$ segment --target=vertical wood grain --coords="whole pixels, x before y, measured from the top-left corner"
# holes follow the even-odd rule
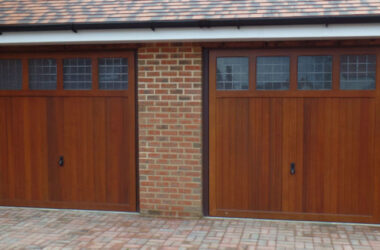
[[[301,143],[303,136],[303,127],[302,118],[304,114],[303,111],[303,100],[299,98],[284,99],[283,104],[283,140],[282,147],[283,151],[282,168],[282,197],[283,195],[282,204],[282,211],[289,212],[302,212],[302,188],[299,187],[303,182],[303,170],[302,147]],[[290,175],[290,167],[293,162],[295,165],[295,175]]]
[[[107,116],[106,106],[107,98],[97,98],[94,102],[93,114],[94,128],[93,134],[95,142],[93,146],[95,154],[93,154],[94,160],[94,164],[95,174],[94,176],[96,185],[95,186],[95,202],[106,202],[106,195],[107,197],[106,188],[107,159],[107,133],[106,129],[107,125],[106,114]]]
[[[49,53],[45,54],[33,53],[22,56],[23,76],[22,91],[0,91],[0,204],[5,205],[32,206],[68,208],[110,209],[136,211],[136,161],[135,72],[133,52],[117,52],[95,54],[91,52],[75,53]],[[121,91],[98,90],[97,67],[96,57],[121,56],[127,58],[129,67],[128,89]],[[66,91],[63,87],[63,58],[78,56],[79,53],[92,58],[93,74],[93,90],[85,91]],[[54,58],[57,62],[57,90],[28,90],[28,62],[29,58]],[[64,166],[58,166],[59,156],[64,156]]]
[[[0,98],[0,199],[9,199],[10,194],[9,186],[10,188],[9,179],[9,164],[8,159],[9,155],[8,150],[8,125],[10,106],[10,98]]]
[[[374,179],[373,152],[375,125],[375,106],[373,100],[363,98],[347,99],[320,99],[314,98],[305,101],[304,150],[304,181],[303,185],[304,193],[304,212],[317,213],[372,215],[373,205]]]
[[[379,100],[380,92],[378,85],[376,91],[365,93],[361,91],[343,91],[339,89],[339,53],[332,51],[326,55],[333,55],[333,89],[324,95],[319,92],[297,90],[297,55],[291,54],[291,86],[289,91],[278,92],[264,91],[216,91],[215,66],[217,56],[233,56],[231,51],[225,52],[216,50],[210,52],[210,97],[210,214],[220,216],[237,216],[267,218],[289,218],[325,220],[376,222],[380,221],[379,196],[380,163],[379,150],[380,104]],[[290,162],[296,163],[296,175],[290,175]],[[267,53],[258,51],[255,56]],[[378,71],[380,71],[380,59],[378,58]],[[248,142],[242,137],[243,133],[247,136]],[[247,100],[249,104],[247,117]],[[247,56],[254,56],[247,52]],[[377,86],[379,77],[377,73]]]
[[[107,100],[107,107],[106,105],[107,113],[107,173],[106,177],[107,197],[107,202],[126,204],[129,202],[128,189],[128,179],[133,177],[128,175],[128,168],[133,167],[128,165],[130,156],[128,153],[128,127],[129,123],[128,118],[128,110],[124,109],[128,105],[128,100],[121,98],[114,98]]]
[[[71,180],[65,180],[62,175],[64,170],[63,168],[58,166],[58,161],[60,156],[65,156],[64,147],[64,113],[63,102],[64,98],[50,97],[47,101],[47,120],[48,154],[47,158],[48,164],[47,163],[48,185],[48,200],[53,201],[63,201],[63,195],[61,194],[67,190],[65,184]]]

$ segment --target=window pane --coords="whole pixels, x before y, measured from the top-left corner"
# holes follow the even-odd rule
[[[87,58],[74,58],[70,59],[63,59],[63,65],[64,89],[75,90],[87,90],[92,88],[92,66],[91,59]]]
[[[325,90],[332,89],[332,56],[298,56],[298,89],[305,90]]]
[[[128,62],[126,58],[103,58],[98,60],[99,80],[99,88],[102,89],[109,90],[128,89]]]
[[[289,89],[290,61],[289,57],[257,57],[257,61],[256,84],[256,90],[285,90]]]
[[[217,60],[217,73],[216,77],[217,87],[218,90],[244,90],[248,89],[249,83],[249,59],[246,57],[218,57]]]
[[[340,88],[346,90],[362,90],[375,89],[376,67],[376,55],[343,55],[340,59]]]
[[[0,89],[3,90],[18,90],[22,89],[22,64],[21,60],[15,59],[10,60],[0,59]]]
[[[29,59],[29,88],[33,90],[52,90],[56,89],[57,85],[57,67],[55,59]]]

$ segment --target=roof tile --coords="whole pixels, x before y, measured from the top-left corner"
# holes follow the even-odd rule
[[[262,0],[137,0],[56,0],[52,1],[42,0],[0,0],[0,25],[43,24],[81,23],[122,22],[156,21],[163,20],[171,21],[182,20],[227,19],[258,18],[297,17],[323,17],[357,15],[380,15],[380,0]]]

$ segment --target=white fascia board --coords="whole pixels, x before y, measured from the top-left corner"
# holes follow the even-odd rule
[[[0,45],[26,45],[49,44],[78,44],[101,43],[126,43],[149,42],[178,41],[259,41],[282,40],[306,40],[369,38],[380,38],[380,23],[371,23],[369,24],[343,24],[321,25],[288,25],[266,26],[244,26],[239,29],[235,27],[190,28],[159,28],[154,30],[148,29],[115,29],[93,30],[78,30],[78,34],[71,31],[44,31],[22,32],[4,32],[0,37]]]

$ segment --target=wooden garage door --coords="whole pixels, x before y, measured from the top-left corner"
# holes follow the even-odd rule
[[[379,203],[380,143],[380,102],[379,79],[380,57],[377,49],[366,50],[362,49],[341,50],[337,49],[319,50],[265,50],[211,51],[209,64],[210,84],[210,215],[219,216],[361,222],[380,223]]]
[[[115,52],[109,53],[88,52],[84,53],[24,54],[1,55],[0,64],[0,205],[93,209],[136,211],[135,130],[135,109],[134,60],[132,52]]]

